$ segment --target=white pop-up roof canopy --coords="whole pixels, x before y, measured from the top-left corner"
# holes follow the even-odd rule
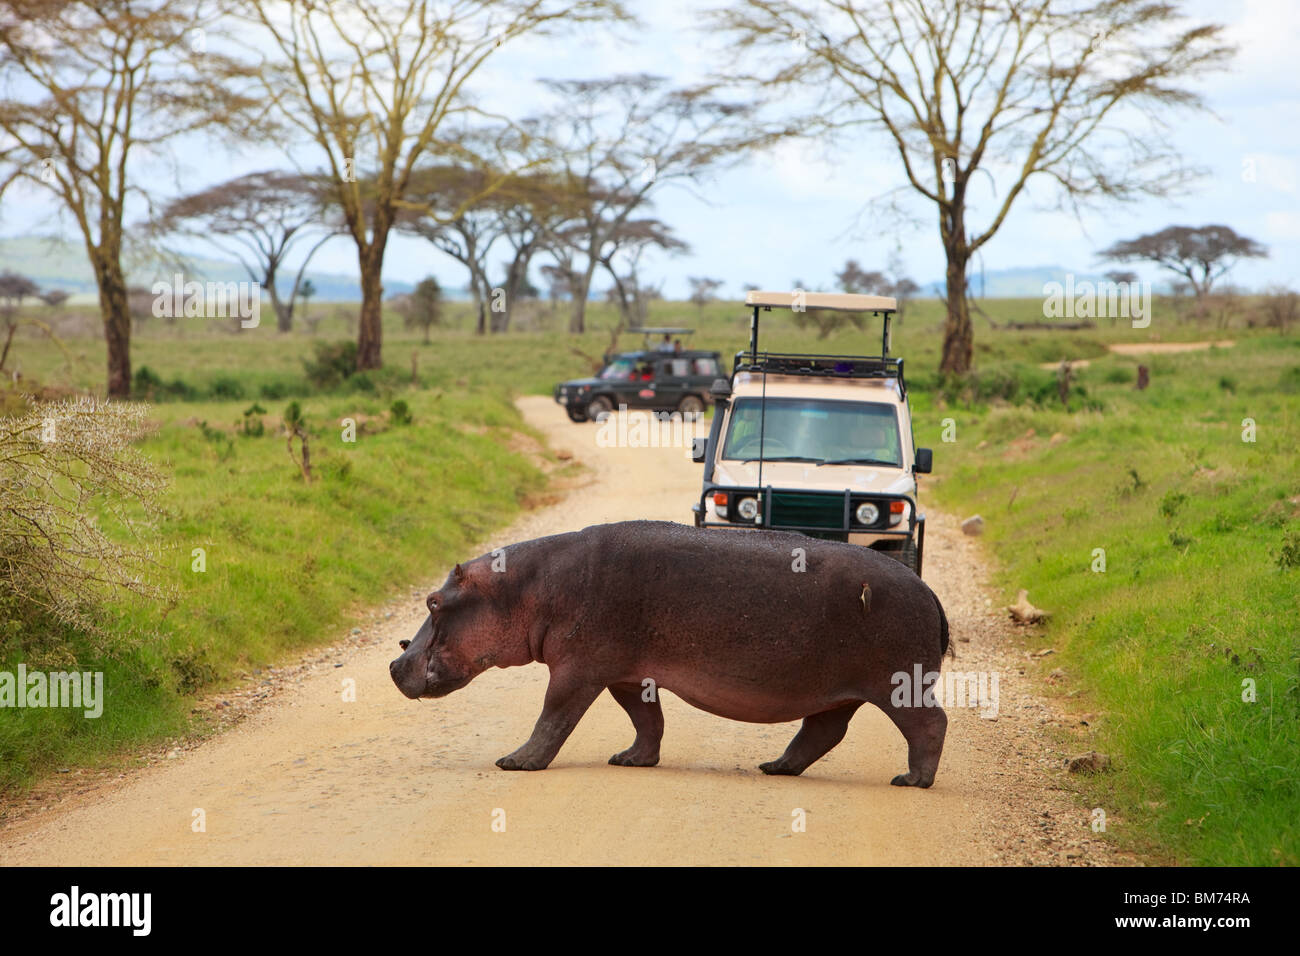
[[[893,312],[898,308],[894,297],[843,293],[751,291],[746,294],[746,305],[750,307],[793,309],[797,302],[804,310],[820,309],[859,312]]]

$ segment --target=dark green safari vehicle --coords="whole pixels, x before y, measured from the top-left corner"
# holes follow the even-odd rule
[[[680,338],[693,332],[689,328],[642,328],[634,330],[646,336],[646,348],[606,354],[604,366],[597,376],[566,381],[555,386],[554,397],[574,422],[599,421],[620,407],[657,412],[699,414],[711,403],[710,387],[717,378],[726,375],[719,352],[685,349]],[[651,339],[662,336],[657,345]]]

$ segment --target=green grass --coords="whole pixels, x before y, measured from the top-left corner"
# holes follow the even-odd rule
[[[983,514],[1009,604],[1020,586],[1053,615],[1034,644],[1057,649],[1046,668],[1062,667],[1070,676],[1060,703],[1076,713],[1097,712],[1095,746],[1118,757],[1119,771],[1089,783],[1089,804],[1109,810],[1112,836],[1128,846],[1199,864],[1300,864],[1300,569],[1278,560],[1300,527],[1300,388],[1300,341],[1264,338],[1246,340],[1232,350],[1145,357],[1153,380],[1144,392],[1132,388],[1134,359],[1108,359],[1078,373],[1102,411],[1069,413],[1048,407],[935,407],[916,430],[939,433],[938,417],[956,418],[958,442],[936,445],[937,499],[946,509]],[[1256,421],[1256,442],[1244,442],[1242,421]],[[1093,571],[1096,549],[1104,549],[1105,572]],[[1247,681],[1254,681],[1255,703],[1242,702]],[[1067,438],[1054,448],[1047,439],[1058,431]]]
[[[336,638],[359,610],[418,585],[431,586],[485,534],[509,521],[544,480],[536,467],[505,444],[521,423],[502,392],[421,390],[405,392],[414,422],[388,427],[384,400],[360,395],[305,400],[314,480],[306,485],[275,428],[260,437],[241,437],[235,427],[248,403],[179,403],[154,406],[159,431],[141,445],[172,477],[163,532],[167,583],[178,589],[179,603],[172,611],[128,602],[117,608],[109,628],[112,643],[127,648],[114,656],[99,656],[74,635],[80,670],[105,670],[106,701],[102,718],[87,721],[69,710],[7,710],[0,722],[0,789],[23,785],[55,766],[98,762],[108,754],[187,730],[192,695],[311,644]],[[341,419],[369,417],[353,443],[343,442]],[[206,571],[192,571],[196,547],[205,551]],[[265,403],[277,423],[285,403]],[[0,662],[0,669],[14,670],[18,658]]]

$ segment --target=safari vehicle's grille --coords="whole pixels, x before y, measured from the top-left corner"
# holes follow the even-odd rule
[[[827,495],[812,493],[774,491],[771,498],[768,528],[792,527],[819,528],[840,530],[844,529],[844,494]]]

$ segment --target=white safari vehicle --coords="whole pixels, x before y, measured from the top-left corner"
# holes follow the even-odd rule
[[[695,439],[693,459],[704,464],[702,497],[693,507],[696,526],[784,530],[876,548],[921,574],[925,518],[917,509],[917,475],[931,472],[932,450],[915,448],[902,359],[889,357],[889,327],[897,302],[892,298],[871,295],[752,291],[745,302],[752,310],[750,349],[737,353],[730,381],[718,379],[711,390],[717,408],[708,437]],[[881,354],[873,356],[768,353],[758,351],[759,312],[794,308],[872,313],[883,318]]]

